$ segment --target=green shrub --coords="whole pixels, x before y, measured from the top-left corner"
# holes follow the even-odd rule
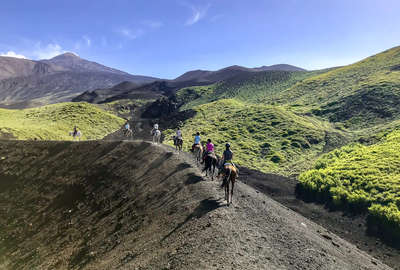
[[[338,208],[357,213],[364,212],[369,212],[368,224],[370,231],[381,234],[386,238],[395,238],[400,241],[400,139],[400,131],[395,130],[375,144],[366,146],[355,143],[333,151],[320,157],[315,163],[313,169],[300,174],[298,192],[301,197],[324,202],[334,208]]]

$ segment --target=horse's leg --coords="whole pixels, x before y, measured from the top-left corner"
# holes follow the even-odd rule
[[[227,205],[229,206],[230,205],[229,192],[229,180],[228,178],[226,185],[226,195]]]
[[[231,204],[233,201],[233,193],[235,182],[235,178],[233,178],[231,182],[232,182],[231,193]]]
[[[226,183],[224,188],[225,192],[225,199],[228,203],[227,199],[228,201],[227,194],[227,186]],[[226,179],[222,180],[225,181],[225,180]]]

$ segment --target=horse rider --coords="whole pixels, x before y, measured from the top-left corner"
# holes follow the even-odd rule
[[[159,129],[159,125],[156,123],[155,123],[151,132],[151,135],[154,135],[157,130]]]
[[[237,171],[237,175],[239,175],[239,170],[236,165],[232,162],[234,154],[233,153],[230,148],[230,144],[228,143],[225,144],[226,148],[224,152],[223,153],[222,162],[220,166],[220,173],[224,170],[224,166],[228,165],[232,165],[236,170]]]
[[[208,139],[206,145],[206,151],[204,152],[203,159],[203,163],[204,161],[206,156],[210,154],[214,154],[214,145],[211,140],[212,139]]]
[[[74,126],[73,133],[73,137],[75,137],[77,135],[78,131],[77,126]]]
[[[201,144],[201,139],[200,134],[201,133],[197,132],[194,138],[194,144],[192,146],[192,152],[193,152],[196,146],[200,146],[201,148],[200,142]]]
[[[124,124],[125,129],[124,133],[126,134],[129,129],[130,129],[130,125],[128,121],[126,121],[125,126]]]
[[[179,126],[178,125],[178,129],[176,131],[176,136],[175,134],[174,139],[175,145],[177,145],[177,141],[180,140],[184,141],[183,140],[182,136],[182,132]]]

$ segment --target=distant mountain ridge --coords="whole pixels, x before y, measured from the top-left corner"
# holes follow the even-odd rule
[[[133,85],[129,85],[129,87],[121,87],[117,85],[111,88],[107,88],[97,89],[93,91],[87,91],[74,98],[73,101],[83,101],[97,103],[102,103],[122,99],[129,99],[136,98],[153,99],[157,96],[169,94],[185,87],[208,85],[219,82],[230,80],[246,80],[251,76],[267,72],[303,72],[307,70],[301,68],[285,64],[278,64],[280,65],[265,66],[254,68],[248,68],[236,65],[227,67],[216,71],[200,70],[195,70],[187,72],[173,80],[163,80],[139,86]]]
[[[134,75],[93,62],[83,59],[72,53],[66,53],[47,60],[40,60],[38,61],[8,57],[0,57],[0,105],[23,104],[33,100],[35,104],[47,104],[68,101],[73,97],[83,92],[100,88],[108,88],[125,81],[129,81],[136,85],[149,83],[158,80],[158,78]]]
[[[235,65],[215,71],[199,70],[189,71],[173,80],[161,80],[153,77],[132,75],[125,72],[83,59],[72,53],[65,53],[50,59],[38,61],[8,57],[0,57],[0,107],[34,106],[73,100],[81,100],[91,102],[103,102],[110,99],[129,98],[153,98],[171,91],[175,91],[183,87],[211,84],[236,77],[240,77],[255,73],[269,71],[306,71],[301,68],[285,64],[249,68]],[[125,86],[120,84],[125,82]],[[153,84],[157,81],[161,82]]]
[[[241,66],[235,65],[220,69],[216,71],[200,70],[195,70],[187,72],[172,81],[184,81],[203,82],[203,83],[207,82],[212,83],[230,78],[238,75],[244,72],[250,72],[273,71],[306,71],[305,69],[298,67],[286,64],[276,64],[278,65],[264,66],[253,68],[249,68]]]

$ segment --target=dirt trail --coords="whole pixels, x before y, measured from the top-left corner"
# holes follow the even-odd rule
[[[234,205],[227,207],[217,181],[204,180],[187,153],[176,154],[170,147],[153,145],[145,142],[115,142],[99,141],[75,143],[67,142],[39,142],[3,141],[0,145],[0,269],[391,269],[337,236],[247,185],[239,182],[234,193]]]

